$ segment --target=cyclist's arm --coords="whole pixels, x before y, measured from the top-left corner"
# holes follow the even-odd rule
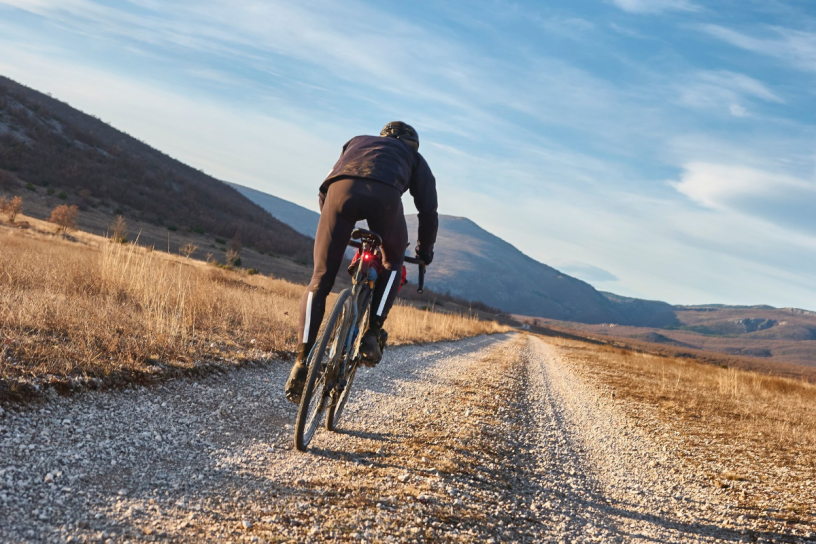
[[[344,155],[351,141],[350,140],[344,144],[340,156],[328,174],[326,178],[319,188],[319,208],[322,214],[323,203],[324,204],[329,185],[334,176],[333,175],[335,171],[341,164]]]
[[[418,254],[433,257],[433,249],[436,239],[438,227],[437,196],[435,179],[428,164],[422,156],[418,154],[418,161],[413,173],[410,187],[410,191],[418,212],[418,241],[417,250]]]

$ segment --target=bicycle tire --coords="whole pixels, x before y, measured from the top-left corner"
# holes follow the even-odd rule
[[[353,365],[347,375],[346,384],[338,399],[329,407],[326,417],[326,429],[330,431],[335,431],[349,396],[353,380],[359,365],[357,361],[350,361],[347,363]],[[367,324],[370,311],[371,290],[367,288],[367,292],[362,294],[360,298],[360,308],[366,310],[360,314],[363,317],[357,322],[361,329],[355,342],[355,347],[359,342],[363,329]],[[346,355],[350,358],[354,353]]]
[[[322,325],[313,350],[309,357],[309,369],[296,420],[294,442],[295,448],[299,451],[305,451],[319,425],[320,415],[323,410],[326,399],[325,390],[325,369],[323,364],[327,348],[333,338],[338,336],[343,340],[346,336],[350,325],[348,317],[351,312],[351,290],[345,289],[338,297],[328,319]]]

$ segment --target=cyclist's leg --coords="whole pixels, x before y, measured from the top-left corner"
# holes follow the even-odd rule
[[[383,241],[384,263],[385,273],[377,280],[372,299],[373,307],[372,321],[376,320],[379,327],[384,322],[396,298],[400,284],[405,252],[408,241],[408,233],[401,201],[399,200],[397,209],[377,218],[369,219],[369,223],[374,231],[381,235]]]
[[[404,254],[407,243],[407,231],[401,199],[386,192],[380,202],[378,209],[371,211],[367,218],[369,227],[380,235],[383,241],[384,265],[385,271],[377,280],[372,297],[372,312],[369,319],[369,324],[361,344],[361,354],[365,363],[377,364],[382,356],[380,346],[381,330],[390,309],[393,304],[399,289]]]
[[[285,386],[286,397],[298,403],[307,373],[305,362],[317,336],[325,311],[326,299],[332,288],[357,218],[355,200],[347,191],[352,180],[340,180],[330,186],[321,210],[321,214],[315,238],[313,275],[309,285],[303,295],[300,306],[297,357]]]
[[[326,299],[333,286],[357,219],[356,203],[353,195],[348,190],[353,180],[339,180],[330,186],[324,203],[315,237],[313,276],[301,300],[298,339],[299,344],[311,346],[315,339],[324,315]]]

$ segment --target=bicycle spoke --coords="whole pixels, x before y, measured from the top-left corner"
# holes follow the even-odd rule
[[[326,409],[330,407],[330,396],[337,383],[337,366],[342,353],[343,341],[347,325],[350,294],[349,290],[345,290],[337,300],[329,318],[319,332],[314,350],[309,359],[309,371],[296,421],[295,438],[295,447],[299,450],[305,450],[312,438]]]

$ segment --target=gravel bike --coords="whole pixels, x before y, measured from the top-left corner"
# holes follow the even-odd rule
[[[294,442],[297,450],[305,451],[325,414],[325,429],[335,431],[349,396],[353,379],[360,364],[364,364],[359,353],[361,339],[367,328],[371,310],[372,293],[378,274],[376,263],[382,256],[380,236],[373,232],[358,228],[353,231],[349,245],[358,249],[358,256],[352,277],[352,287],[340,293],[328,317],[322,324],[315,343],[307,359],[308,372],[297,415]],[[405,256],[404,262],[419,265],[418,293],[422,293],[424,286],[425,263],[419,259]],[[385,348],[387,337],[383,330],[379,338],[381,350]]]

